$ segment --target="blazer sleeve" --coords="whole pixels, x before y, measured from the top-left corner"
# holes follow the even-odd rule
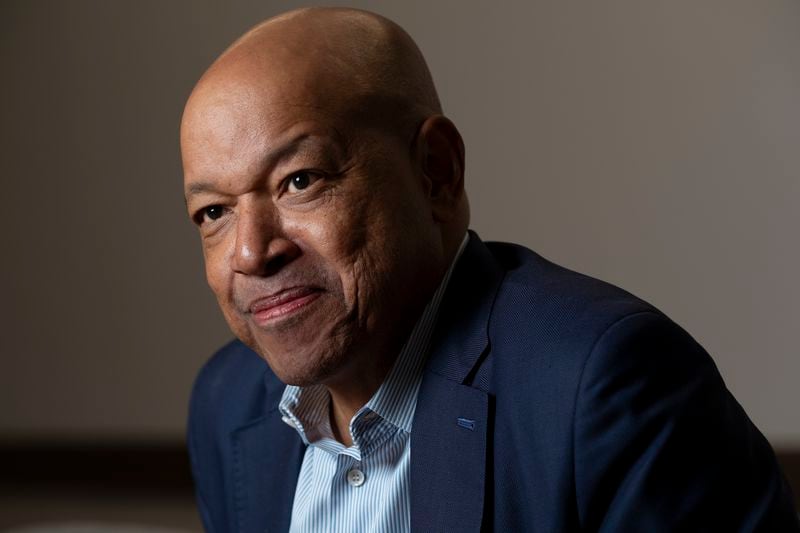
[[[595,344],[582,372],[574,420],[574,461],[578,515],[584,530],[609,532],[736,531],[800,531],[790,491],[770,446],[729,392],[711,358],[687,333],[658,312],[645,311],[624,317],[607,329]]]

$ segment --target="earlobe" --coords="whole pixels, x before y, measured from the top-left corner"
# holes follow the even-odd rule
[[[420,129],[418,136],[418,153],[423,174],[427,178],[428,190],[434,216],[437,220],[444,221],[450,220],[457,215],[459,205],[464,195],[464,144],[460,134],[453,122],[441,115],[434,115],[425,120]]]

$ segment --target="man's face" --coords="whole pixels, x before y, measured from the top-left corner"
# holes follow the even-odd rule
[[[441,238],[430,210],[425,187],[411,153],[412,131],[407,137],[360,124],[334,104],[290,94],[283,88],[261,89],[234,86],[192,98],[181,130],[188,212],[200,229],[208,282],[233,332],[263,356],[283,382],[304,385],[334,380],[353,365],[362,365],[399,347],[441,273]]]

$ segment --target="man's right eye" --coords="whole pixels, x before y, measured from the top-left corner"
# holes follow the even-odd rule
[[[212,205],[202,209],[197,213],[196,218],[197,223],[201,224],[219,219],[224,213],[224,208],[220,205]]]

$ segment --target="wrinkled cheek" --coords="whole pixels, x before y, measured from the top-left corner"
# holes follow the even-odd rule
[[[216,299],[225,319],[229,326],[236,335],[241,337],[245,332],[246,326],[236,310],[233,294],[233,282],[232,269],[225,256],[217,249],[210,249],[204,248],[204,253],[206,280]]]
[[[329,288],[339,287],[343,292],[348,308],[353,304],[356,293],[356,286],[353,274],[353,267],[363,247],[364,223],[351,210],[330,205],[324,212],[317,213],[312,219],[307,218],[295,220],[287,230],[288,236],[299,242],[305,254],[309,254],[311,263],[317,265],[329,282]]]
[[[331,243],[335,243],[331,248],[334,255],[332,261],[337,267],[346,301],[350,310],[357,310],[369,299],[370,285],[367,278],[371,269],[370,252],[369,225],[368,221],[358,219],[355,223],[343,224],[339,226],[331,225],[328,237]]]

